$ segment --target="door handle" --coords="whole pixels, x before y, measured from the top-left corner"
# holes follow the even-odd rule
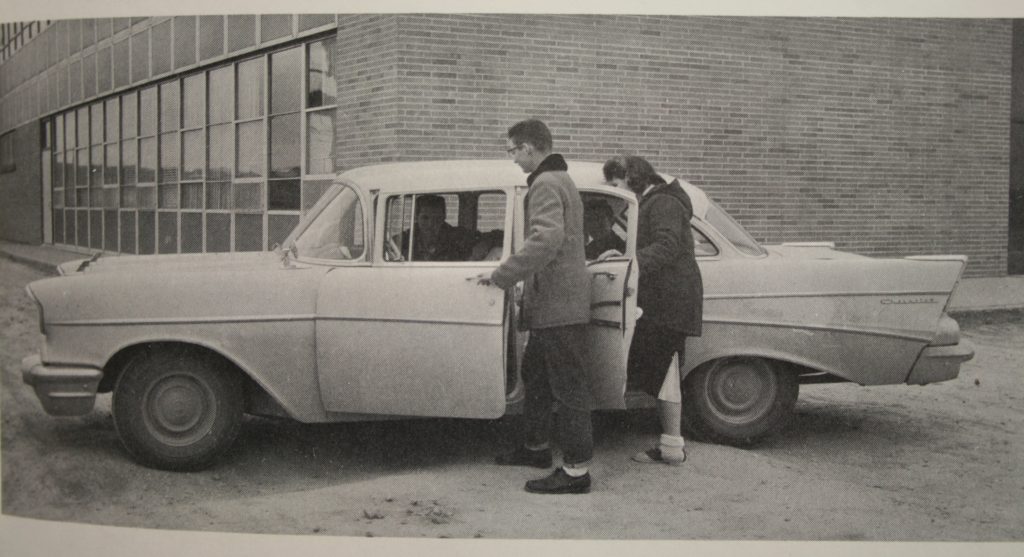
[[[603,277],[609,280],[613,280],[617,277],[616,273],[605,271],[598,271],[593,273],[593,277]]]

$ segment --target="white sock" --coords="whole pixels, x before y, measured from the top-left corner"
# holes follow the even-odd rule
[[[685,446],[685,442],[682,436],[674,436],[662,434],[659,440],[659,451],[664,455],[674,455],[681,456],[683,453],[683,447]]]
[[[564,464],[562,467],[566,474],[572,477],[582,477],[588,473],[588,467],[586,466]]]

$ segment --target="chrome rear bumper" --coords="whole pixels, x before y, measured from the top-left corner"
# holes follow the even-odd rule
[[[89,413],[93,408],[98,387],[103,374],[99,369],[86,367],[56,366],[48,366],[43,364],[39,355],[32,355],[22,359],[21,366],[24,383],[32,386],[44,409],[48,414],[56,416],[74,416]]]
[[[907,377],[906,384],[921,385],[950,380],[957,377],[962,363],[973,358],[974,354],[973,344],[966,340],[960,340],[959,344],[947,346],[929,346],[924,349]]]

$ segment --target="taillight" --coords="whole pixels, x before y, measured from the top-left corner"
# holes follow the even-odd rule
[[[947,314],[943,314],[939,321],[936,333],[930,344],[932,346],[946,346],[955,345],[960,342],[960,332],[958,323]]]

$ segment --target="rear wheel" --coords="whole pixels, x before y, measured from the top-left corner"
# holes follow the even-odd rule
[[[682,387],[684,420],[692,433],[701,438],[714,442],[740,446],[748,446],[779,429],[791,415],[797,399],[799,386],[796,375],[775,362],[753,357],[731,357],[718,360],[694,370],[685,379]]]
[[[130,454],[144,465],[167,470],[196,470],[206,467],[233,442],[239,430],[244,408],[243,385],[240,375],[215,357],[182,351],[157,351],[141,356],[126,369],[115,386],[112,403],[114,422],[122,443]]]

